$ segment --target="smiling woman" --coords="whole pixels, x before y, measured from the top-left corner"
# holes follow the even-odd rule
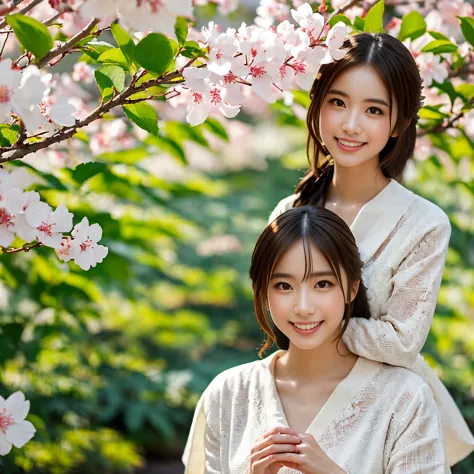
[[[355,237],[363,263],[363,281],[367,288],[371,318],[351,318],[343,335],[344,344],[354,353],[372,360],[410,369],[423,378],[431,387],[440,412],[447,455],[450,465],[454,465],[474,450],[474,439],[456,404],[433,370],[420,354],[430,329],[442,277],[451,231],[449,219],[439,207],[405,188],[398,181],[415,147],[417,115],[422,103],[422,82],[416,62],[404,44],[388,34],[361,33],[351,36],[343,45],[349,52],[337,63],[323,65],[311,89],[307,120],[308,132],[307,151],[311,168],[296,188],[296,193],[282,200],[271,214],[270,221],[289,208],[308,205],[325,208],[334,212],[348,224]]]
[[[268,337],[262,351],[276,343],[280,349],[265,359],[235,367],[220,374],[211,382],[198,403],[183,459],[187,473],[308,474],[444,474],[450,470],[446,463],[440,419],[432,393],[422,379],[410,371],[359,357],[349,351],[341,337],[350,319],[369,317],[368,303],[361,277],[362,264],[354,238],[345,222],[329,210],[305,206],[287,211],[266,227],[256,244],[250,270],[254,293],[254,305],[258,322]]]

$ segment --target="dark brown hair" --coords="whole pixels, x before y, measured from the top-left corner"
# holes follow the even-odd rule
[[[417,114],[422,105],[422,81],[417,64],[409,51],[398,39],[383,33],[361,33],[348,38],[342,47],[349,50],[342,59],[322,66],[310,92],[311,101],[307,115],[308,137],[306,149],[310,169],[295,190],[300,195],[295,204],[300,205],[310,204],[323,206],[328,187],[332,179],[334,169],[327,148],[323,145],[319,128],[320,109],[333,81],[350,68],[363,65],[371,66],[376,70],[389,93],[390,117],[393,109],[393,98],[397,103],[398,113],[395,129],[398,133],[398,137],[390,137],[379,156],[382,173],[388,178],[399,178],[414,150],[416,135],[416,125],[419,118]]]
[[[267,226],[259,238],[254,249],[249,272],[254,293],[254,308],[257,319],[267,337],[263,346],[259,352],[260,357],[274,342],[281,349],[289,349],[289,340],[274,324],[268,310],[267,292],[273,272],[280,260],[292,244],[302,240],[305,256],[305,266],[304,279],[308,278],[312,272],[311,243],[316,246],[329,264],[343,292],[346,303],[343,319],[345,323],[340,334],[339,339],[347,327],[350,317],[370,318],[370,312],[366,294],[366,289],[362,282],[362,264],[354,236],[347,225],[339,216],[323,207],[314,207],[309,205],[291,209],[283,213]],[[350,290],[358,280],[360,287],[355,298],[350,303]],[[347,278],[346,282],[349,294],[344,294],[344,286],[342,280],[341,267],[344,271]]]

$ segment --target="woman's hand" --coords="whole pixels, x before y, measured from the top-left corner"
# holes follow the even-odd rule
[[[278,460],[283,465],[289,468],[297,470],[304,474],[347,474],[345,470],[335,463],[322,449],[311,434],[305,433],[297,433],[301,439],[301,443],[297,444],[295,452],[282,453]]]
[[[246,474],[277,474],[279,470],[282,466],[283,456],[289,453],[294,453],[298,444],[301,440],[296,431],[290,428],[284,427],[277,427],[264,434],[253,447],[251,451],[250,464]]]

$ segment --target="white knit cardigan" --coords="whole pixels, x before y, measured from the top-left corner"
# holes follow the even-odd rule
[[[474,438],[450,394],[436,375],[420,354],[428,334],[435,309],[447,252],[451,229],[448,217],[438,206],[406,189],[395,180],[391,180],[389,184],[360,210],[351,226],[363,263],[363,281],[368,290],[368,297],[372,317],[368,320],[360,318],[351,319],[343,337],[345,344],[354,353],[372,360],[410,369],[422,377],[431,387],[441,415],[448,460],[451,466],[465,457],[474,450]],[[292,195],[280,201],[270,216],[270,222],[279,215],[293,206],[297,195]]]
[[[432,393],[427,384],[411,371],[359,357],[351,372],[336,388],[306,431],[312,434],[323,450],[348,474],[444,474],[450,472],[445,456],[440,419]],[[288,425],[275,383],[274,374],[275,360],[286,351],[278,351],[265,359],[232,368],[218,375],[204,392],[197,406],[183,458],[187,474],[243,474],[247,472],[252,447],[265,432],[275,427]],[[296,474],[300,472],[282,467],[278,474]]]

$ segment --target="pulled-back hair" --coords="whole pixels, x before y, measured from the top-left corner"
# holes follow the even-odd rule
[[[274,324],[269,313],[267,293],[272,274],[283,256],[294,243],[302,241],[305,257],[305,266],[304,279],[308,278],[312,271],[311,244],[315,245],[330,266],[344,295],[345,307],[343,319],[344,325],[338,338],[340,338],[347,327],[350,318],[355,317],[370,318],[370,312],[365,288],[362,282],[362,264],[354,236],[348,226],[339,216],[323,207],[314,207],[310,205],[291,209],[283,213],[267,226],[259,238],[254,249],[249,272],[254,293],[254,308],[257,319],[267,338],[259,353],[260,357],[275,342],[280,349],[289,349],[289,340]],[[358,292],[352,302],[350,293],[356,282],[360,282]],[[348,294],[345,295],[341,269],[345,271]]]
[[[294,205],[323,205],[328,187],[333,177],[334,169],[328,150],[323,144],[319,127],[319,120],[321,107],[332,83],[343,73],[351,68],[363,65],[372,67],[379,75],[389,94],[390,118],[392,113],[394,98],[397,104],[398,114],[394,130],[398,131],[398,136],[390,138],[378,157],[382,173],[388,178],[398,178],[403,171],[409,158],[413,155],[416,137],[416,125],[419,118],[417,114],[422,105],[422,81],[417,64],[408,49],[397,39],[385,33],[361,33],[350,37],[345,42],[342,48],[347,48],[348,52],[341,60],[321,66],[320,72],[314,82],[310,94],[311,101],[307,115],[308,137],[306,149],[310,169],[296,188],[296,192],[301,194]]]

